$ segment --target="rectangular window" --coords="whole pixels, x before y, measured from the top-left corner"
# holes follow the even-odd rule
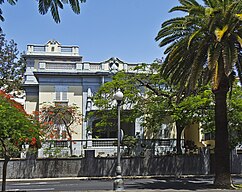
[[[56,96],[55,100],[58,101],[67,101],[68,100],[67,96],[68,88],[67,86],[55,86],[55,90]]]

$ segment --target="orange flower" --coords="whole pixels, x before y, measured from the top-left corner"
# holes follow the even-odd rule
[[[52,140],[54,137],[54,136],[51,132],[50,137]]]
[[[35,145],[37,141],[38,140],[34,137],[33,137],[30,144],[33,145]]]
[[[35,115],[39,115],[39,111],[33,111],[34,116]]]

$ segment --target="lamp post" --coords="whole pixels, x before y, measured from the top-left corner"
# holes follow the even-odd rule
[[[115,191],[124,191],[124,183],[121,174],[121,167],[120,158],[121,160],[120,151],[120,144],[121,136],[120,119],[120,110],[121,104],[123,97],[123,93],[122,93],[119,88],[118,91],[115,93],[114,98],[117,102],[118,116],[118,136],[117,155],[117,162],[116,173],[116,177],[114,181],[113,187]]]

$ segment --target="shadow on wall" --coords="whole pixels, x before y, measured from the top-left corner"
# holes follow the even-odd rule
[[[116,170],[116,157],[94,157],[95,151],[91,150],[87,151],[84,158],[60,158],[38,159],[33,158],[25,159],[15,159],[10,161],[8,167],[8,172],[7,174],[8,178],[12,178],[16,179],[21,178],[42,178],[65,177],[92,177],[115,176]],[[210,155],[208,149],[203,149],[199,154],[183,155],[176,155],[152,156],[149,151],[142,157],[124,157],[121,159],[122,175],[127,176],[167,175],[177,176],[184,175],[206,175],[210,173]],[[4,160],[0,160],[0,169],[2,166]]]

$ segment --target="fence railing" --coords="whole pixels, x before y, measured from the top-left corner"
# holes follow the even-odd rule
[[[117,150],[117,139],[113,138],[109,139],[102,139],[80,140],[47,140],[42,143],[42,147],[38,151],[38,158],[59,157],[67,157],[71,156],[80,157],[84,157],[86,150],[95,150],[95,156],[105,157],[108,156],[116,156]],[[173,153],[176,153],[176,139],[142,139],[134,138],[131,140],[122,140],[121,145],[121,155],[126,156],[140,156],[144,155],[148,150],[151,155],[161,155]],[[31,153],[36,152],[27,144],[22,146],[21,153],[14,153],[17,154],[13,157],[18,157],[25,158]],[[184,146],[184,140],[181,141],[181,146]],[[0,157],[4,155],[0,152]]]
[[[72,156],[76,156],[83,157],[85,153],[85,150],[95,150],[95,156],[105,157],[106,156],[116,156],[117,150],[117,139],[92,139],[90,140],[48,140],[43,142],[42,147],[38,152],[38,157],[53,157]],[[138,156],[143,155],[147,150],[153,155],[161,155],[168,154],[176,152],[176,139],[133,139],[131,140],[122,140],[121,145],[121,154],[124,156]],[[182,147],[184,143],[182,139]]]

